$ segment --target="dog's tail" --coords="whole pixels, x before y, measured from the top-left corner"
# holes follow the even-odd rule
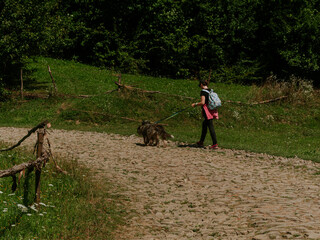
[[[166,132],[164,132],[162,136],[163,136],[163,139],[174,138],[174,136]]]

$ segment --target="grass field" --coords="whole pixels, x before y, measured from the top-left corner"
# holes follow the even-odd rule
[[[34,171],[22,178],[17,190],[13,193],[11,189],[12,183],[12,178],[1,178],[0,181],[0,239],[14,240],[19,239],[104,239],[112,239],[114,229],[118,226],[123,223],[124,209],[119,203],[119,198],[116,194],[111,195],[105,190],[111,187],[107,182],[103,185],[92,182],[92,173],[75,162],[69,162],[60,161],[62,168],[68,172],[68,175],[60,174],[51,166],[54,164],[47,164],[42,173],[41,178],[41,202],[40,209],[33,203],[35,192],[35,176]],[[36,158],[33,155],[25,151],[19,151],[15,150],[13,151],[0,153],[0,169],[6,169],[11,167],[16,164],[29,161]],[[5,147],[0,143],[0,148]]]
[[[1,103],[0,126],[32,126],[45,119],[49,119],[55,128],[62,128],[109,132],[127,135],[136,134],[136,129],[139,123],[123,119],[122,117],[139,120],[147,119],[153,121],[164,118],[181,109],[188,107],[193,102],[199,99],[199,89],[196,81],[183,79],[177,80],[122,74],[122,83],[147,90],[158,91],[168,94],[149,94],[138,91],[116,91],[108,94],[104,93],[117,88],[113,81],[117,81],[117,77],[110,71],[74,62],[47,58],[39,58],[35,61],[30,63],[28,69],[30,77],[25,79],[25,91],[35,93],[45,93],[50,94],[53,90],[47,66],[50,65],[59,93],[74,95],[94,95],[93,97],[80,99],[68,97],[53,97],[46,99],[28,98],[24,101],[20,101],[18,97],[9,102]],[[226,100],[247,103],[254,102],[257,98],[257,93],[262,92],[259,88],[252,86],[246,86],[217,83],[213,82],[212,86],[223,101],[223,106],[219,109],[220,119],[215,124],[219,145],[225,148],[242,149],[255,152],[263,152],[288,157],[296,156],[315,161],[320,161],[320,147],[319,143],[320,129],[320,102],[319,92],[314,91],[312,99],[307,101],[279,101],[274,103],[255,105],[246,105],[228,102]],[[201,117],[200,108],[191,108],[163,123],[168,123],[167,130],[175,136],[175,140],[193,143],[198,141],[201,129]],[[259,94],[260,100],[266,100],[270,94]],[[210,140],[207,136],[206,143],[210,145]],[[192,97],[195,100],[189,99],[182,97]],[[171,96],[172,94],[183,96]]]

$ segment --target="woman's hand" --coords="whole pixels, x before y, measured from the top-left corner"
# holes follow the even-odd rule
[[[192,103],[191,107],[192,106],[193,107],[197,106],[197,103]]]

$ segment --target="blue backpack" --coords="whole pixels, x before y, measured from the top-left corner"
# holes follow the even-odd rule
[[[221,102],[220,98],[219,98],[217,93],[216,93],[211,89],[210,91],[208,90],[203,89],[202,91],[204,91],[208,93],[209,94],[208,107],[209,110],[213,110],[216,109],[221,106]]]

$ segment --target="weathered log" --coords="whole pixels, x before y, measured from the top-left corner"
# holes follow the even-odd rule
[[[0,152],[4,151],[8,151],[13,149],[17,147],[24,141],[33,133],[38,129],[40,128],[44,128],[49,122],[50,121],[46,120],[42,122],[30,130],[29,130],[27,135],[23,137],[19,142],[18,140],[18,143],[6,149],[0,149]]]
[[[37,168],[43,164],[44,162],[49,160],[49,154],[46,152],[44,152],[41,157],[40,157],[33,161],[31,161],[17,165],[16,165],[9,169],[4,170],[0,170],[0,178],[6,177],[13,176],[18,173],[26,169],[32,169],[35,167]]]

